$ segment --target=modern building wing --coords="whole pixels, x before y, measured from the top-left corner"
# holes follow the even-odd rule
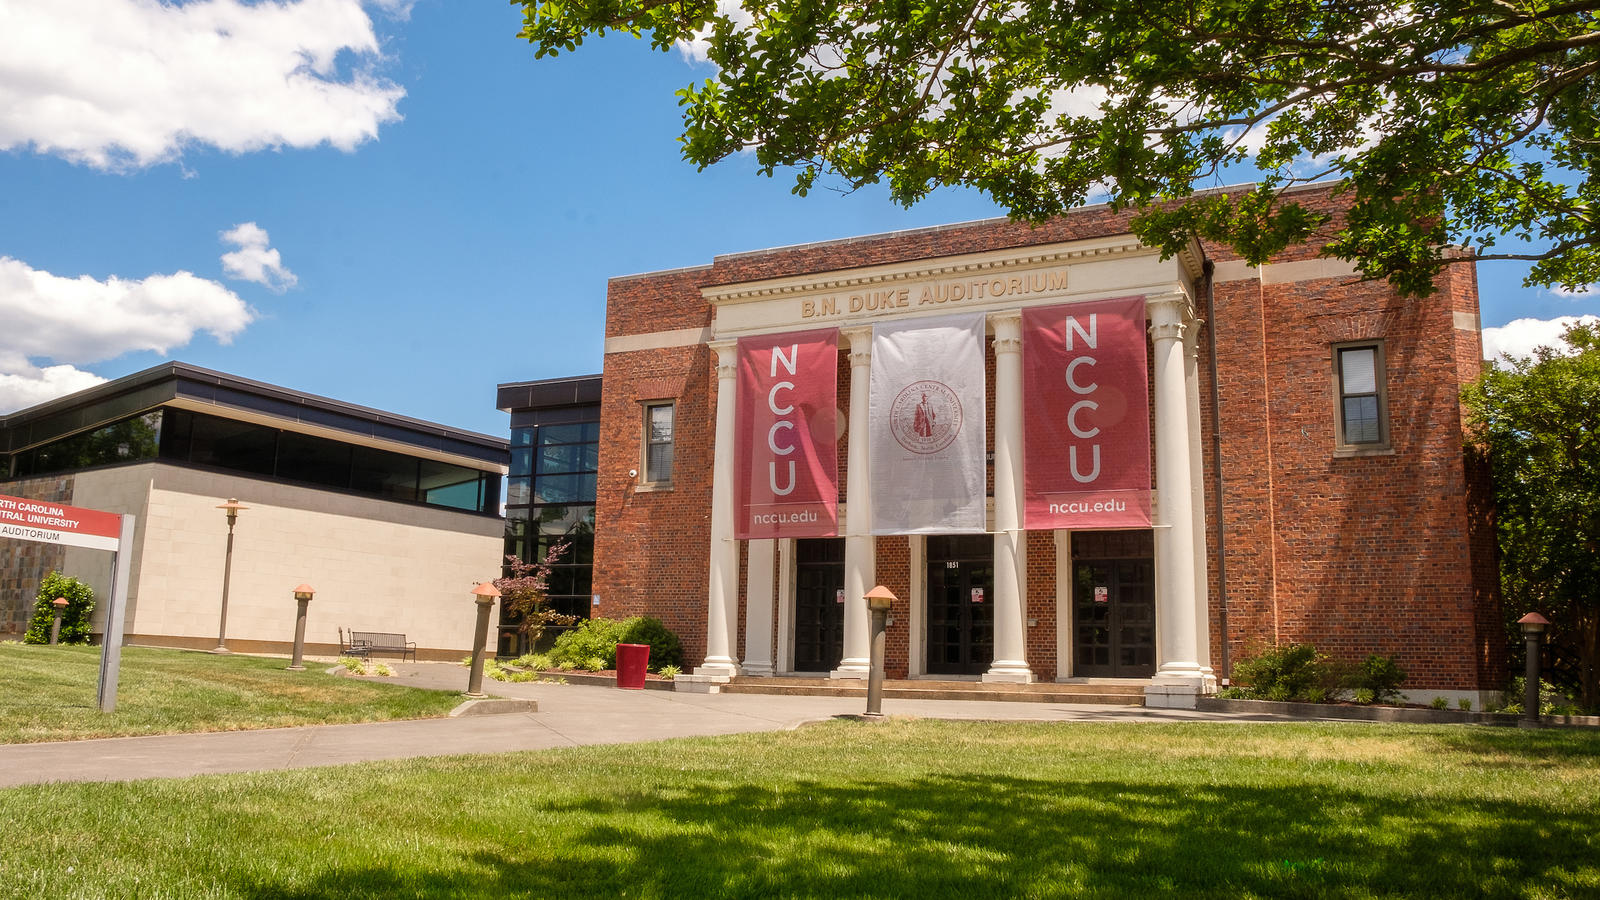
[[[565,547],[551,562],[547,584],[549,606],[559,614],[586,619],[590,617],[597,472],[599,467],[599,436],[601,376],[594,375],[498,385],[496,407],[511,414],[511,451],[506,496],[506,555],[531,563],[544,562],[552,548]],[[500,656],[517,656],[532,648],[519,627],[522,622],[502,607],[497,648]],[[557,634],[562,628],[550,628],[548,634]]]
[[[331,650],[341,628],[404,633],[426,653],[453,654],[471,646],[468,593],[473,583],[497,576],[502,530],[499,506],[507,457],[507,441],[178,363],[168,363],[0,419],[0,492],[135,515],[138,519],[127,631],[130,641],[208,648],[217,645],[226,521],[216,506],[235,496],[249,509],[238,516],[227,630],[228,645],[238,650],[284,647],[292,637],[292,587],[305,581],[317,589],[307,641]],[[56,568],[106,587],[107,565],[88,551],[9,543],[0,549],[0,626],[15,632],[24,626],[40,576]]]

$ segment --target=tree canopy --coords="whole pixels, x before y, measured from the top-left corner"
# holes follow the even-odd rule
[[[1600,327],[1580,323],[1567,331],[1565,340],[1575,352],[1569,355],[1552,348],[1539,348],[1534,355],[1491,367],[1464,393],[1474,438],[1487,450],[1493,472],[1496,524],[1501,555],[1502,584],[1508,622],[1531,610],[1541,612],[1552,620],[1551,646],[1568,651],[1585,708],[1600,709],[1600,528]]]
[[[1305,181],[1340,179],[1352,206],[1327,251],[1408,293],[1426,293],[1458,245],[1485,259],[1532,259],[1529,283],[1576,286],[1600,281],[1600,0],[1425,0],[1403,5],[1381,0],[1011,0],[1002,4],[964,0],[783,1],[763,4],[681,0],[512,0],[524,6],[523,36],[540,56],[575,50],[588,36],[619,32],[647,38],[660,50],[691,46],[717,67],[715,76],[677,92],[684,113],[683,154],[702,168],[739,151],[752,151],[764,174],[793,169],[797,193],[828,184],[847,190],[886,180],[893,198],[907,206],[942,186],[976,186],[1021,219],[1042,220],[1098,198],[1135,211],[1134,233],[1170,254],[1195,236],[1230,246],[1253,264],[1311,235],[1324,220],[1283,189]],[[1242,178],[1258,186],[1229,192],[1199,190]]]

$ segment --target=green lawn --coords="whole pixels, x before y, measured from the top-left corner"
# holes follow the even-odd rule
[[[41,786],[1,790],[0,897],[430,898],[605,897],[1221,897],[1600,897],[1600,735],[1590,732],[1377,725],[1005,724],[895,721],[886,725],[834,722],[784,733],[126,784]]]
[[[165,733],[230,730],[442,716],[461,701],[459,695],[328,676],[317,664],[302,672],[287,672],[285,659],[213,655],[205,653],[124,647],[116,710],[110,714],[100,713],[96,701],[100,649],[80,646],[47,646],[0,643],[0,744]]]

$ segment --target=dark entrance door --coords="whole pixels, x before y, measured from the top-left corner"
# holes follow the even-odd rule
[[[1075,560],[1074,565],[1074,595],[1075,671],[1079,676],[1144,677],[1155,674],[1155,583],[1152,559]]]
[[[844,585],[845,541],[841,538],[801,539],[796,541],[796,569],[794,670],[805,672],[829,671],[841,661],[844,623],[844,605],[839,601]]]
[[[927,538],[927,669],[930,674],[982,674],[988,670],[993,658],[993,595],[994,573],[992,557],[993,541],[988,535],[962,535],[958,536],[935,536]]]

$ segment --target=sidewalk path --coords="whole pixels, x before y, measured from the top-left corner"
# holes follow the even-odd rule
[[[327,766],[374,760],[501,752],[782,730],[843,714],[859,714],[865,707],[860,698],[685,693],[557,684],[485,682],[485,690],[495,696],[535,699],[540,707],[535,713],[27,744],[0,745],[0,787],[49,782],[114,781]],[[883,708],[887,715],[947,719],[1030,721],[1287,721],[1280,717],[1147,709],[1140,707],[1050,704],[1023,702],[884,699]],[[398,683],[427,688],[464,690],[468,672],[453,663],[394,664]]]

